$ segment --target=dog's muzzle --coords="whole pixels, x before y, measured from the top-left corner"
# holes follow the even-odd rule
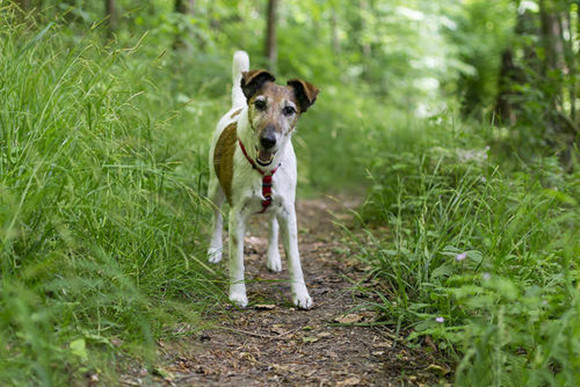
[[[269,126],[264,131],[259,140],[261,147],[256,147],[257,155],[256,161],[259,165],[263,166],[267,166],[271,164],[273,160],[275,153],[274,148],[277,142],[274,128]]]

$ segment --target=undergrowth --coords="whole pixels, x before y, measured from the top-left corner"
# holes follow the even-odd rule
[[[119,362],[134,360],[151,368],[155,363],[155,341],[160,337],[174,335],[175,324],[184,323],[196,329],[209,322],[200,317],[203,311],[224,305],[224,274],[207,265],[205,253],[210,207],[204,198],[207,181],[207,147],[216,122],[229,105],[231,48],[204,54],[164,49],[153,32],[123,38],[122,42],[106,41],[97,25],[94,30],[25,17],[10,7],[0,9],[0,218],[2,240],[0,306],[0,384],[62,384],[79,382],[86,375],[97,375],[103,382],[114,382],[127,366]],[[359,124],[371,115],[380,116],[379,103],[365,104],[354,88],[319,85],[326,95],[300,126],[294,140],[299,152],[300,186],[305,194],[361,180],[360,165],[349,161],[360,153],[355,147]],[[340,109],[355,100],[344,115]]]
[[[193,55],[148,44],[148,34],[123,37],[123,43],[103,44],[103,35],[93,31],[69,31],[55,23],[16,22],[10,8],[2,8],[0,30],[0,221],[1,254],[0,301],[0,384],[59,384],[75,383],[85,374],[97,373],[104,381],[116,381],[112,365],[121,353],[148,364],[154,363],[156,338],[172,334],[176,323],[202,327],[201,311],[224,301],[222,275],[205,264],[205,235],[209,213],[205,201],[207,144],[216,121],[229,105],[231,47]],[[477,124],[461,124],[448,112],[425,121],[387,101],[373,96],[368,85],[357,83],[316,83],[322,90],[315,107],[307,113],[294,138],[299,160],[299,186],[304,193],[354,186],[368,188],[368,196],[359,214],[367,232],[361,237],[352,234],[361,258],[369,263],[380,287],[372,290],[382,301],[374,305],[399,332],[409,332],[409,345],[420,345],[426,336],[434,338],[440,352],[454,365],[457,385],[580,385],[579,212],[579,174],[563,171],[556,157],[539,157],[524,162],[509,152],[503,132]]]
[[[206,264],[201,230],[209,212],[204,209],[205,161],[205,139],[212,127],[204,128],[192,112],[187,120],[174,118],[179,107],[195,105],[191,100],[180,101],[155,84],[167,81],[170,71],[162,68],[162,57],[139,56],[139,39],[128,47],[104,47],[89,35],[81,38],[67,33],[52,23],[41,29],[27,23],[16,23],[10,9],[1,11],[0,34],[0,194],[1,281],[0,296],[0,384],[63,384],[80,378],[89,371],[114,379],[115,353],[126,353],[146,363],[154,359],[155,339],[171,333],[176,323],[184,321],[193,326],[201,326],[200,312],[222,299],[215,274]]]
[[[409,332],[409,343],[420,343],[426,335],[436,339],[439,349],[452,363],[456,363],[455,380],[458,385],[538,385],[578,385],[580,381],[580,289],[578,284],[580,248],[579,174],[564,172],[556,157],[539,157],[534,161],[524,163],[485,145],[493,143],[492,132],[478,125],[461,125],[450,119],[451,113],[424,122],[419,138],[413,135],[413,129],[399,128],[385,133],[369,166],[369,178],[372,185],[359,217],[367,225],[364,236],[355,238],[362,258],[373,266],[372,274],[384,288],[377,292],[382,302],[375,305],[399,332]]]

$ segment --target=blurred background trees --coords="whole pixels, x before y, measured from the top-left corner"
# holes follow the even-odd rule
[[[84,0],[15,0],[24,12],[39,15],[36,19],[41,24],[55,18],[64,19],[78,34],[103,22],[108,26],[104,33],[122,43],[148,33],[147,49],[154,51],[187,47],[188,58],[171,58],[175,62],[198,61],[199,66],[216,66],[221,69],[235,49],[244,49],[250,52],[254,65],[276,69],[282,74],[292,74],[316,80],[321,85],[340,88],[345,85],[382,103],[388,103],[422,116],[432,116],[449,109],[459,109],[465,118],[491,122],[508,129],[507,136],[516,143],[524,158],[541,149],[559,154],[566,165],[572,167],[572,150],[577,145],[579,128],[578,111],[579,4],[577,0],[502,0],[402,1],[356,0],[305,1],[149,0],[137,4],[127,0],[106,0],[99,2]]]

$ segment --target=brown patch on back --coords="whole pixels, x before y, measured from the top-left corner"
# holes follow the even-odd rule
[[[234,118],[241,113],[242,109],[239,109],[235,111],[230,115],[231,120],[232,119]]]
[[[218,139],[215,150],[213,162],[216,174],[228,201],[231,206],[231,190],[233,174],[233,158],[237,141],[237,123],[232,123],[225,128]]]

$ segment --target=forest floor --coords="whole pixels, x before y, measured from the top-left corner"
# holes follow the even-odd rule
[[[128,385],[158,384],[163,385],[243,386],[288,384],[295,385],[340,386],[363,385],[431,385],[445,382],[442,375],[448,373],[448,367],[440,361],[434,348],[410,348],[384,325],[377,325],[381,317],[373,309],[362,307],[369,300],[358,286],[368,277],[366,268],[351,256],[348,245],[344,243],[342,231],[335,225],[335,221],[348,225],[352,220],[349,210],[357,205],[356,201],[328,197],[323,199],[299,200],[297,204],[301,257],[307,285],[314,302],[313,308],[305,311],[295,309],[292,304],[285,263],[283,273],[270,273],[266,267],[267,232],[257,221],[251,222],[246,238],[246,277],[250,305],[242,310],[229,305],[226,310],[209,312],[206,317],[217,322],[213,327],[202,331],[192,329],[192,333],[175,340],[158,342],[159,364],[154,376],[147,376],[146,371],[125,375],[123,382]]]

